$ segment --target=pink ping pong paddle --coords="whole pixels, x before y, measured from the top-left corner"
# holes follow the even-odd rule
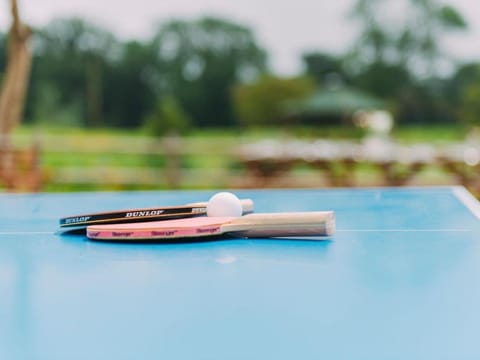
[[[180,238],[196,238],[226,234],[238,237],[282,237],[305,236],[329,236],[335,232],[335,217],[333,211],[320,211],[317,212],[274,213],[251,214],[236,218],[230,217],[205,217],[149,222],[100,225],[92,225],[87,227],[87,237],[96,240],[132,241],[139,240],[164,240]]]

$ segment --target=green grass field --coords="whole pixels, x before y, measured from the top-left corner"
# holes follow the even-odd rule
[[[112,190],[181,188],[185,189],[198,188],[221,188],[238,186],[238,181],[244,174],[234,156],[240,145],[251,143],[263,139],[302,139],[308,141],[318,139],[347,139],[359,142],[364,134],[361,130],[354,128],[299,128],[294,130],[274,129],[241,130],[237,129],[214,129],[193,131],[181,139],[178,145],[178,159],[167,154],[161,140],[152,137],[139,130],[115,130],[105,129],[89,130],[74,128],[43,128],[23,126],[15,133],[15,143],[19,146],[29,146],[35,142],[39,143],[41,150],[41,166],[45,175],[44,191]],[[463,127],[438,127],[405,127],[395,129],[392,136],[396,141],[407,144],[414,143],[422,143],[443,144],[462,141],[467,133]],[[299,166],[292,173],[292,186],[297,181],[298,187],[307,184],[323,186],[321,179],[314,170]],[[367,185],[377,183],[375,171],[366,167],[360,169],[358,176]],[[443,175],[434,169],[429,169],[432,182],[440,182]]]

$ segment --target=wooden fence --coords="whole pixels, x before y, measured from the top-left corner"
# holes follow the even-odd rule
[[[160,141],[149,138],[133,137],[127,135],[111,138],[57,135],[48,135],[33,141],[31,137],[16,137],[13,147],[2,147],[0,153],[0,186],[9,191],[52,191],[85,189],[89,190],[106,189],[111,190],[134,189],[201,188],[292,187],[364,186],[434,185],[463,184],[475,193],[480,194],[480,145],[475,142],[439,145],[435,146],[427,144],[402,145],[382,139],[367,139],[361,142],[332,141],[264,140],[232,147],[231,141],[214,140],[200,144],[190,140],[171,139]]]
[[[269,186],[299,168],[306,167],[316,170],[327,186],[350,186],[377,185],[396,186],[422,184],[440,185],[459,184],[464,185],[476,193],[480,193],[480,142],[451,143],[442,145],[420,144],[401,145],[386,138],[368,138],[360,142],[318,140],[309,142],[301,141],[287,141],[267,140],[245,145],[240,154],[241,161],[248,174],[257,181],[257,186]],[[364,181],[365,168],[368,168],[373,182]]]

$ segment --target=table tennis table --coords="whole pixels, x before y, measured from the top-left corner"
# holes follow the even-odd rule
[[[215,191],[176,191],[8,194],[0,194],[0,360],[34,359],[328,359],[480,359],[480,205],[463,187],[426,187],[416,188],[237,190],[238,197],[253,198],[256,212],[335,210],[337,219],[337,234],[326,240],[286,239],[219,239],[194,243],[114,243],[90,241],[80,234],[57,233],[59,218],[67,215],[128,208],[178,204],[207,200]]]

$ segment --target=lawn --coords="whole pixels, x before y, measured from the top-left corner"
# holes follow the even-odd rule
[[[325,139],[347,139],[358,142],[364,134],[360,129],[339,127],[327,128],[299,128],[287,131],[283,129],[255,129],[251,130],[223,129],[195,130],[181,138],[176,145],[178,156],[168,154],[161,139],[154,138],[139,130],[98,129],[94,130],[63,128],[40,128],[24,126],[18,129],[15,135],[15,143],[20,146],[28,146],[35,142],[39,143],[41,150],[41,165],[45,175],[45,191],[109,190],[182,188],[186,189],[201,188],[220,188],[237,186],[244,173],[235,158],[236,153],[242,145],[265,139],[301,139],[309,141],[321,138]],[[461,141],[465,136],[465,129],[458,127],[438,126],[434,127],[404,127],[395,129],[392,135],[396,141],[409,144],[417,142],[439,144]],[[292,183],[297,178],[302,180],[298,186],[324,186],[313,169],[299,167],[292,172]],[[367,185],[376,183],[375,172],[366,167],[360,170],[359,176]],[[430,168],[429,172],[437,179],[443,175]]]

